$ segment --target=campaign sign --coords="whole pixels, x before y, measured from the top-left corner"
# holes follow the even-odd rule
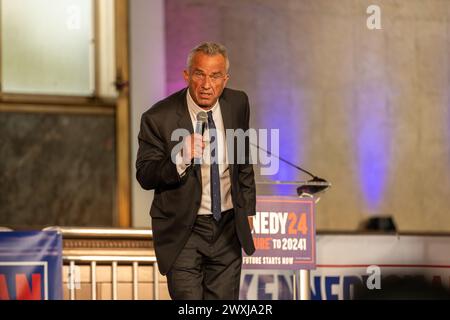
[[[290,270],[253,270],[247,269],[241,271],[241,280],[239,300],[293,300],[294,294],[293,276],[295,272]]]
[[[32,231],[30,232],[0,232],[0,300],[35,300],[62,299],[62,236],[55,231]]]
[[[289,270],[314,269],[316,260],[315,245],[314,199],[282,196],[258,196],[256,206],[256,215],[253,219],[254,223],[253,234],[253,238],[256,249],[255,253],[251,256],[243,255],[243,269],[266,269]]]

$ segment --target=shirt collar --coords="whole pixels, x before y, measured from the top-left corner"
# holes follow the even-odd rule
[[[216,113],[215,112],[219,107],[219,98],[217,101],[211,109],[207,110],[204,109],[197,105],[191,96],[188,87],[187,92],[187,104],[189,109],[196,115],[201,111],[206,112],[212,111],[212,113]]]

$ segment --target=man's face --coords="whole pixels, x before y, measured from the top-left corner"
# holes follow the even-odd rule
[[[226,59],[220,54],[210,56],[203,53],[198,53],[194,55],[190,69],[184,71],[184,78],[188,85],[190,94],[196,104],[203,108],[209,108],[214,105],[221,94],[229,78],[226,72]]]

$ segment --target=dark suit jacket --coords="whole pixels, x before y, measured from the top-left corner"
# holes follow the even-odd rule
[[[178,128],[186,128],[191,134],[193,130],[186,99],[187,88],[173,94],[165,99],[157,103],[142,115],[140,131],[138,136],[139,144],[136,165],[137,170],[136,177],[142,187],[147,190],[155,189],[154,198],[150,212],[152,218],[153,240],[160,271],[163,275],[167,273],[190,235],[200,205],[202,189],[200,168],[195,166],[181,179],[178,173],[176,166],[171,160],[171,150],[180,141],[171,141],[171,133]],[[230,164],[231,192],[235,216],[235,226],[240,243],[247,254],[251,255],[255,250],[247,217],[255,214],[256,199],[253,166],[249,161],[248,148],[246,148],[244,164],[239,164],[237,160],[238,153],[235,148],[234,157],[234,163]],[[249,126],[249,104],[247,95],[243,92],[225,88],[219,100],[225,129],[239,129],[247,130]]]

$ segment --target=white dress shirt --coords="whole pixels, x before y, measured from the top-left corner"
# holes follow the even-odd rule
[[[231,184],[226,145],[225,132],[219,101],[210,109],[203,109],[196,104],[187,89],[187,103],[189,112],[193,127],[194,129],[196,124],[197,114],[202,111],[205,112],[212,111],[212,116],[216,127],[217,137],[217,148],[216,153],[219,166],[221,201],[221,212],[232,209],[231,188]],[[203,158],[201,166],[202,190],[201,202],[199,210],[197,214],[201,215],[212,214],[211,209],[210,169],[210,145],[209,141],[210,137],[207,125],[203,135],[203,140],[205,143],[205,147],[203,151]],[[182,162],[181,152],[176,155],[177,171],[181,176],[188,166]]]

